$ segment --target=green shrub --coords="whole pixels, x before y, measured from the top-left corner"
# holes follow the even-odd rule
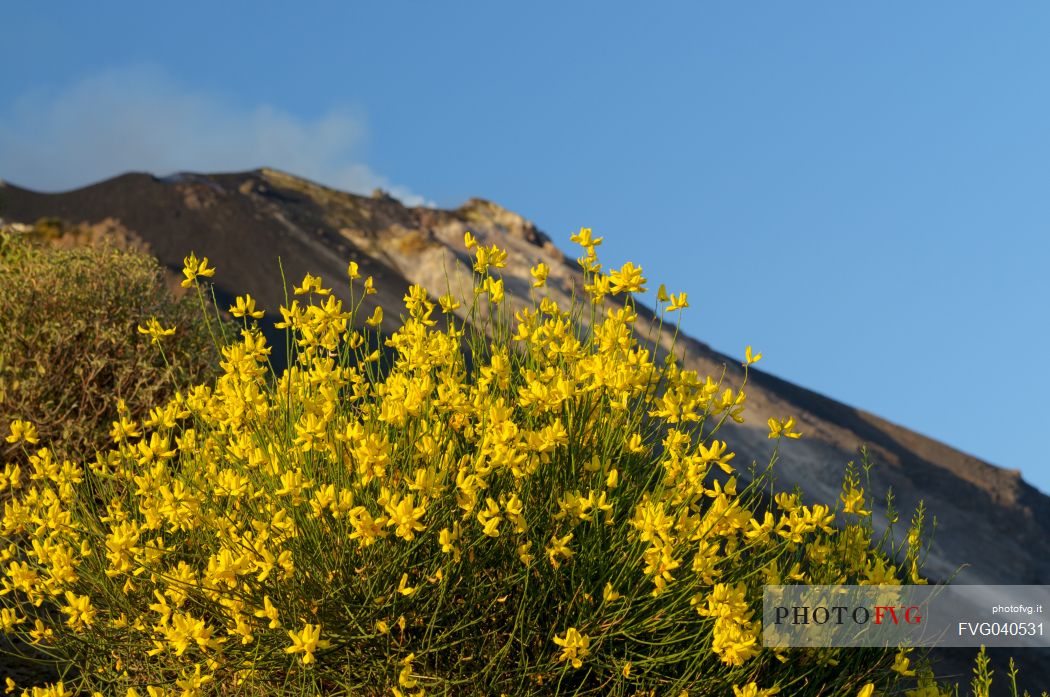
[[[42,442],[50,443],[55,456],[90,459],[96,450],[108,448],[112,422],[118,419],[118,406],[122,400],[131,418],[140,418],[171,396],[177,385],[190,385],[214,371],[216,351],[202,324],[194,298],[177,301],[165,285],[161,267],[153,258],[141,253],[104,247],[56,249],[44,244],[34,244],[19,234],[0,233],[0,427],[6,434],[13,420],[32,418]],[[166,343],[167,361],[135,327],[154,316],[164,325],[178,327],[172,341]],[[12,459],[18,450],[14,445],[0,441],[0,462]]]

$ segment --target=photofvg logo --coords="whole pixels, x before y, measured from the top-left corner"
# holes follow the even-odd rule
[[[788,647],[793,646],[823,647],[828,646],[880,646],[919,645],[924,639],[924,626],[926,611],[924,603],[911,597],[911,589],[919,587],[895,586],[766,586],[764,596],[763,643],[768,646]]]
[[[902,623],[911,624],[920,624],[922,620],[921,608],[916,605],[905,606],[901,605],[850,606],[841,604],[832,606],[822,605],[815,606],[802,605],[774,607],[775,624],[791,623],[797,625],[825,625],[830,623],[836,625],[845,625],[851,623],[857,626],[872,624],[881,625],[886,622],[898,625]]]
[[[1050,622],[1044,629],[1042,613],[1044,605],[1050,607],[1050,586],[808,586],[764,586],[763,611],[763,645],[770,647],[828,647],[979,646],[1050,647]]]

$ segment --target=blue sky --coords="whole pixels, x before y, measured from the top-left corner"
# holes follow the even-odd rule
[[[665,3],[656,10],[605,2],[320,4],[210,3],[38,3],[11,4],[4,10],[4,70],[0,72],[0,178],[46,191],[74,187],[126,171],[233,170],[270,165],[354,191],[383,186],[409,202],[453,207],[473,196],[487,197],[529,217],[567,249],[569,233],[586,224],[603,236],[606,264],[635,260],[652,280],[691,294],[685,330],[728,354],[740,355],[748,342],[764,352],[763,369],[900,423],[1001,466],[1020,469],[1029,481],[1050,492],[1048,326],[1050,291],[1050,89],[1050,6],[1045,3]]]

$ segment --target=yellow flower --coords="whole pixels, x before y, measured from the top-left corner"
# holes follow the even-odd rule
[[[403,667],[399,674],[398,680],[401,687],[408,688],[418,687],[418,681],[412,677],[412,663],[415,657],[415,653],[411,653],[402,661]]]
[[[784,437],[795,439],[801,438],[802,434],[794,430],[795,420],[792,416],[783,421],[771,417],[767,422],[770,430],[768,437],[770,439],[777,439]]]
[[[366,320],[366,324],[373,327],[378,327],[382,323],[383,319],[383,311],[382,307],[377,305],[371,317]]]
[[[643,292],[646,290],[643,284],[647,281],[642,275],[642,268],[636,266],[631,262],[627,262],[618,270],[612,270],[609,275],[611,291],[614,295],[618,294],[622,292],[629,293]]]
[[[250,294],[236,297],[235,305],[230,306],[229,311],[234,317],[241,318],[247,315],[253,318],[258,319],[263,317],[264,312],[260,310],[256,310],[255,300]]]
[[[745,350],[745,360],[744,365],[748,366],[758,362],[764,355],[760,353],[753,355],[752,348],[749,344]]]
[[[454,554],[458,562],[459,551],[455,544],[459,537],[460,531],[458,523],[454,523],[453,529],[443,528],[439,533],[439,542],[442,552],[448,554]]]
[[[795,512],[799,508],[800,504],[799,498],[796,494],[785,492],[781,492],[775,495],[774,500],[779,507],[787,513]]]
[[[201,675],[201,666],[196,664],[192,673],[187,670],[182,678],[175,681],[177,687],[182,689],[181,695],[184,697],[196,696],[201,694],[201,688],[207,683],[213,681],[213,675]]]
[[[592,250],[596,247],[601,245],[603,241],[602,237],[592,238],[592,228],[582,228],[581,226],[580,232],[570,236],[570,241],[575,242],[585,249]]]
[[[531,549],[533,544],[531,541],[518,546],[517,551],[519,559],[525,566],[529,566],[534,558],[534,555],[531,554]]]
[[[44,624],[39,618],[34,621],[34,629],[30,631],[30,635],[32,643],[36,643],[46,641],[50,641],[54,639],[54,630]]]
[[[439,303],[443,313],[452,313],[461,306],[460,302],[450,293],[444,295],[439,298]]]
[[[543,263],[540,263],[530,269],[530,274],[534,280],[532,284],[533,287],[538,288],[545,286],[550,270],[547,264]]]
[[[637,433],[633,433],[627,440],[627,450],[631,453],[643,453],[646,449],[641,435]]]
[[[113,421],[110,435],[113,441],[118,444],[125,441],[130,438],[136,438],[142,435],[136,423],[125,415],[121,415],[119,421]]]
[[[843,503],[843,513],[850,513],[861,516],[867,516],[871,513],[863,507],[865,502],[863,487],[859,489],[851,487],[848,491],[844,491],[839,497]]]
[[[858,692],[856,697],[872,697],[875,693],[875,687],[873,683],[868,683],[861,688]]]
[[[398,593],[405,596],[409,596],[415,593],[417,589],[417,587],[408,586],[408,575],[407,572],[402,574],[397,589]]]
[[[347,271],[349,279],[352,280],[360,278],[359,264],[354,261],[349,261]]]
[[[584,285],[585,290],[591,297],[592,303],[596,305],[601,303],[606,295],[610,293],[610,277],[605,275],[598,275],[593,278],[593,283]]]
[[[473,250],[478,244],[477,240],[470,231],[464,232],[464,244],[468,250]]]
[[[176,330],[175,327],[167,329],[163,328],[155,317],[151,317],[147,322],[146,328],[140,325],[137,328],[138,333],[151,336],[151,344],[159,344],[162,337],[174,335]]]
[[[899,650],[895,657],[895,661],[892,667],[893,670],[903,676],[914,676],[917,672],[910,668],[910,661],[906,650]]]
[[[597,257],[592,247],[586,256],[577,258],[578,262],[585,273],[596,274],[600,273],[602,266],[601,264],[597,262]]]
[[[703,463],[715,463],[727,474],[733,474],[733,468],[728,462],[735,457],[735,453],[727,452],[728,445],[725,441],[721,441],[714,440],[709,448],[702,444],[698,444],[697,451]]]
[[[208,267],[208,258],[204,257],[202,261],[198,261],[194,253],[192,253],[184,259],[184,267],[182,271],[185,277],[181,284],[182,287],[187,288],[194,284],[198,277],[213,277],[216,269]]]
[[[264,619],[269,619],[268,627],[272,629],[280,628],[280,623],[278,617],[278,610],[273,606],[268,594],[264,598],[264,607],[256,611],[253,616]]]
[[[559,557],[567,560],[573,556],[573,551],[568,547],[569,542],[573,539],[574,533],[570,533],[560,538],[555,535],[552,536],[551,544],[545,549],[551,564],[554,568],[559,568],[560,564]]]
[[[504,298],[504,285],[502,279],[497,280],[490,277],[486,277],[484,283],[484,289],[492,303],[498,304],[502,302]]]
[[[37,444],[39,441],[37,430],[34,424],[30,422],[16,419],[11,422],[10,427],[10,434],[4,439],[9,443],[16,443],[22,440],[31,444]]]
[[[496,501],[491,498],[486,498],[486,508],[479,511],[476,517],[483,527],[483,534],[489,537],[498,537],[500,534],[498,526],[502,520],[499,507]]]
[[[329,648],[331,645],[329,641],[320,639],[321,628],[320,624],[305,624],[304,628],[298,633],[288,630],[288,635],[294,644],[284,650],[289,654],[303,653],[302,662],[305,666],[316,661],[314,655],[315,650]]]
[[[614,602],[622,597],[613,587],[611,582],[607,582],[603,591],[603,598],[606,603]]]
[[[507,252],[493,244],[488,247],[482,247],[478,246],[475,253],[476,259],[474,265],[474,270],[480,274],[484,274],[488,272],[489,267],[496,268],[504,268],[506,264]]]
[[[580,634],[576,628],[569,628],[563,638],[557,635],[553,638],[554,643],[562,647],[562,651],[559,657],[559,662],[570,661],[573,668],[580,668],[582,665],[582,659],[589,654],[589,636]]]
[[[307,273],[304,277],[302,284],[293,288],[294,295],[303,295],[311,292],[317,295],[330,295],[331,289],[322,288],[321,283],[321,278]]]
[[[171,459],[176,454],[176,450],[171,449],[170,444],[167,437],[162,437],[156,432],[151,434],[148,444],[144,438],[137,443],[136,448],[138,455],[137,460],[140,465],[145,466],[149,465],[156,461]],[[182,487],[182,483],[177,483],[176,486],[179,491]]]
[[[672,294],[670,297],[670,304],[668,308],[669,312],[677,311],[689,307],[686,293],[682,292],[677,295]]]
[[[386,526],[396,526],[395,535],[410,542],[415,536],[415,532],[422,531],[426,528],[420,521],[426,512],[426,502],[421,502],[420,506],[415,505],[414,494],[408,494],[402,498],[396,495],[387,502],[384,507],[389,517]]]
[[[65,591],[65,597],[68,604],[61,609],[69,616],[67,624],[74,628],[78,628],[84,626],[91,626],[96,615],[96,611],[93,607],[89,596],[78,596],[70,591]]]

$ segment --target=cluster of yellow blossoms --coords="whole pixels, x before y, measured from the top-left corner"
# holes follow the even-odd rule
[[[121,411],[112,427],[113,448],[89,463],[56,462],[28,422],[14,421],[7,441],[24,443],[25,464],[7,463],[1,476],[3,629],[80,664],[85,689],[106,694],[190,697],[239,689],[252,693],[340,694],[519,693],[629,694],[687,688],[694,694],[771,695],[794,684],[795,674],[759,646],[754,608],[762,582],[901,582],[889,558],[873,551],[862,489],[850,479],[838,529],[835,511],[780,494],[775,508],[762,504],[760,471],[743,483],[726,441],[715,437],[724,422],[743,422],[746,381],[734,386],[684,368],[674,355],[638,339],[639,310],[632,295],[646,290],[642,269],[629,262],[604,274],[595,251],[602,241],[586,229],[572,237],[580,246],[591,319],[578,307],[563,308],[543,292],[551,270],[541,262],[530,270],[535,302],[512,311],[501,276],[508,252],[467,235],[465,245],[474,254],[475,297],[434,299],[419,285],[406,290],[402,326],[390,335],[379,334],[384,309],[362,310],[375,285],[349,264],[350,307],[316,276],[306,275],[274,326],[288,330],[293,353],[283,374],[270,376],[268,345],[256,321],[263,315],[251,296],[238,297],[229,312],[244,323],[239,339],[222,348],[222,374],[213,384],[192,386],[144,416]],[[190,254],[182,285],[196,288],[216,271]],[[682,310],[689,301],[659,287],[658,313]],[[770,421],[770,438],[798,438],[791,418]],[[152,320],[139,329],[161,344],[169,331]],[[802,655],[810,681],[821,668]],[[760,359],[747,347],[745,367]]]

